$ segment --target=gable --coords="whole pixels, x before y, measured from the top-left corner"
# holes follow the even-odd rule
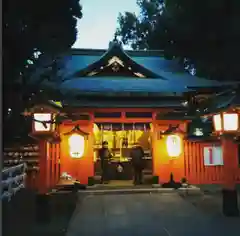
[[[98,76],[123,76],[143,78],[160,78],[162,77],[154,73],[150,70],[142,66],[136,62],[123,51],[122,47],[118,43],[114,42],[107,52],[98,60],[85,68],[74,73],[72,77],[76,77],[75,78],[79,77]]]
[[[149,76],[142,74],[143,73],[133,71],[131,67],[129,66],[119,58],[117,56],[113,56],[113,57],[109,59],[105,65],[92,71],[85,75],[94,77],[98,76],[103,77],[115,76],[122,77],[126,76],[127,77],[138,77],[145,78]]]

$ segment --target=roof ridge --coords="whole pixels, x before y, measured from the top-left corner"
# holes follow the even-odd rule
[[[81,48],[70,48],[66,53],[66,54],[75,55],[97,55],[101,56],[106,53],[110,49],[99,49]],[[162,50],[126,50],[122,49],[127,55],[132,56],[162,56],[164,55],[164,51]]]

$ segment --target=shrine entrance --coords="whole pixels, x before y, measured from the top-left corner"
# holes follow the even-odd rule
[[[102,141],[107,141],[108,145],[113,157],[110,163],[109,170],[109,180],[132,180],[133,178],[132,168],[130,154],[131,149],[134,143],[138,142],[143,149],[145,154],[144,158],[145,166],[144,171],[144,175],[152,175],[152,127],[151,123],[94,123],[94,167],[95,177],[100,178],[101,174],[101,167],[99,158],[98,153],[102,146]]]

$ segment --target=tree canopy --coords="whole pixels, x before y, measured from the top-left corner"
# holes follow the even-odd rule
[[[118,20],[119,26],[116,31],[116,35],[121,38],[123,44],[130,44],[135,49],[155,49],[164,50],[166,58],[179,58],[183,66],[190,68],[196,68],[197,74],[211,79],[226,80],[232,80],[240,78],[239,56],[240,52],[240,29],[238,25],[240,21],[240,1],[236,0],[164,0],[137,0],[137,3],[141,10],[140,15],[137,17],[134,13],[126,12],[120,14]]]
[[[78,19],[82,18],[82,9],[79,0],[52,0],[48,1],[42,0],[4,0],[3,4],[3,84],[4,132],[8,137],[14,135],[12,131],[20,130],[18,126],[22,126],[22,130],[24,129],[23,124],[23,117],[19,116],[24,109],[27,103],[36,92],[31,90],[31,86],[29,86],[28,81],[32,74],[39,66],[39,55],[44,56],[49,59],[50,63],[54,70],[55,57],[62,52],[70,48],[76,40],[77,34],[76,24]]]
[[[29,60],[34,60],[37,53],[56,54],[71,47],[75,41],[77,32],[76,25],[77,19],[82,17],[81,8],[79,4],[79,0],[50,0],[52,1],[38,0],[33,1],[29,0],[24,0],[20,1],[16,0],[4,0],[3,5],[4,9],[3,14],[3,68],[4,74],[3,78],[5,83],[19,78],[29,66]]]

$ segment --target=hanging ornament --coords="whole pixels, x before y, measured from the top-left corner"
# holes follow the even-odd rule
[[[118,164],[117,167],[117,171],[118,173],[122,173],[123,171],[123,166],[120,164]]]
[[[120,68],[119,64],[116,62],[114,62],[112,68],[112,69],[114,72],[118,72]]]

